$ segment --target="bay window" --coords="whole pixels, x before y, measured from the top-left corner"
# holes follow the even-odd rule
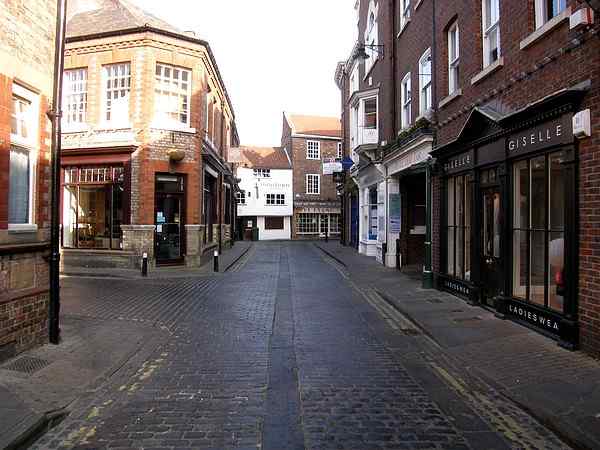
[[[104,108],[103,117],[106,122],[120,124],[128,124],[129,120],[129,107],[131,84],[131,70],[130,63],[121,63],[108,65],[103,68],[104,85],[105,89],[104,94]]]
[[[155,78],[155,119],[158,126],[175,127],[179,128],[190,126],[191,70],[163,64],[157,64]]]

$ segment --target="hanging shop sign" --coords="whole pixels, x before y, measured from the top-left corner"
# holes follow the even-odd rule
[[[324,158],[322,163],[323,167],[323,175],[331,175],[337,172],[342,172],[343,170],[342,162],[340,160],[336,160],[336,158]]]
[[[448,159],[444,164],[444,172],[447,174],[451,174],[459,172],[470,169],[474,168],[474,150],[472,150],[467,152],[454,156]]]
[[[509,136],[507,140],[507,150],[509,157],[526,153],[558,145],[573,143],[572,122],[571,115],[565,115],[557,119],[544,123]]]

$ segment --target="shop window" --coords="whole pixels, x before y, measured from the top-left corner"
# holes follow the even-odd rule
[[[483,34],[483,66],[484,68],[497,61],[500,56],[500,38],[499,19],[500,11],[499,0],[483,0],[482,4],[483,22],[482,20]]]
[[[170,127],[190,127],[190,122],[191,73],[191,71],[178,67],[162,64],[157,64],[155,78],[155,120],[158,125]]]
[[[129,124],[129,107],[131,83],[131,68],[130,63],[121,63],[104,66],[104,83],[105,89],[104,96],[105,100],[104,107],[104,120],[109,123],[124,124]]]
[[[470,175],[462,175],[447,179],[446,188],[447,201],[446,222],[446,273],[450,276],[468,281],[471,279],[471,218],[472,184]]]
[[[332,234],[339,234],[340,232],[340,215],[338,214],[330,214],[329,217],[329,233]]]
[[[541,156],[515,163],[513,170],[514,187],[513,212],[513,296],[562,313],[564,306],[564,293],[566,281],[564,271],[564,229],[566,181],[563,162],[565,157],[564,152],[558,152]]]
[[[123,222],[123,173],[123,167],[88,167],[86,168],[65,168],[65,181],[63,195],[63,244],[64,248],[122,249],[122,235],[121,226]]]
[[[377,240],[378,234],[378,224],[379,220],[378,211],[378,191],[376,186],[374,186],[365,190],[365,203],[363,206],[363,218],[364,228],[363,239],[368,240]]]
[[[278,217],[269,216],[265,217],[265,230],[283,230],[284,228],[284,217],[280,216]]]
[[[567,5],[567,0],[535,0],[536,18],[536,28],[540,28],[547,22],[557,16],[565,10]]]
[[[75,69],[64,71],[63,92],[63,124],[67,129],[80,127],[86,123],[87,109],[87,69]]]
[[[296,224],[297,234],[319,234],[319,214],[309,213],[299,213],[297,217]]]

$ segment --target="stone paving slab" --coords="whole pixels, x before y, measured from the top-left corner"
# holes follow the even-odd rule
[[[370,287],[377,290],[394,303],[399,310],[413,321],[467,372],[475,373],[495,387],[503,394],[531,413],[578,448],[593,449],[600,448],[600,362],[580,352],[571,352],[560,347],[553,341],[527,328],[512,322],[496,318],[493,313],[481,307],[467,305],[465,301],[444,292],[422,289],[419,282],[395,270],[384,267],[371,258],[360,255],[353,249],[342,246],[338,243],[318,243],[318,247],[343,265],[350,278],[360,286]],[[476,321],[458,322],[453,319],[466,316],[479,317]]]

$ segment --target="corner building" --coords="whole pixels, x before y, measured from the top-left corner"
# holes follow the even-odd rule
[[[439,288],[495,310],[501,316],[519,322],[557,340],[563,346],[598,354],[600,350],[600,261],[598,208],[600,145],[600,60],[599,19],[586,2],[557,0],[547,1],[486,0],[480,1],[438,2],[435,13],[438,48],[435,56],[437,117],[436,173],[433,180],[434,266]]]
[[[0,14],[0,362],[28,349],[46,343],[48,338],[50,228],[50,167],[51,123],[46,114],[50,111],[53,92],[55,32],[57,11],[55,1],[32,0],[27,2],[4,2]]]
[[[143,254],[148,254],[151,265],[180,264],[192,267],[200,264],[203,255],[210,250],[228,245],[233,237],[235,181],[227,157],[229,146],[237,146],[238,140],[233,109],[209,45],[188,32],[184,32],[124,1],[116,0],[70,1],[63,93],[62,214],[63,265],[138,268]]]

